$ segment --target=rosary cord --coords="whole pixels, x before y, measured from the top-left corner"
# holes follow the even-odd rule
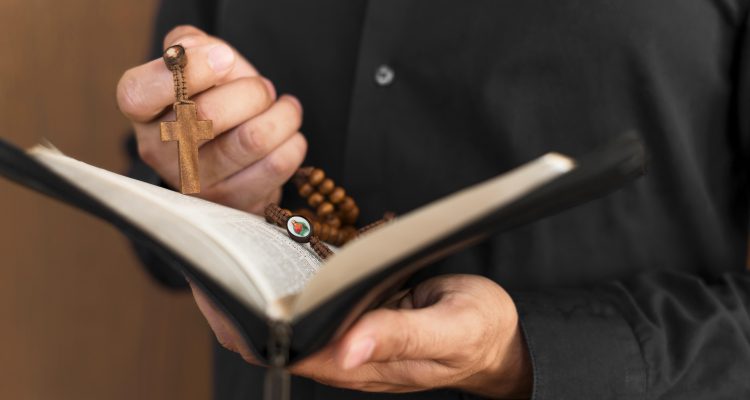
[[[170,69],[173,75],[175,95],[177,102],[185,104],[190,102],[187,99],[187,87],[186,82],[184,78],[184,68],[180,66],[175,66]]]
[[[274,203],[269,203],[263,212],[265,216],[267,221],[283,227],[292,214],[287,210],[281,208]]]
[[[383,218],[367,225],[361,228],[357,232],[358,236],[366,233],[369,231],[379,227],[395,219],[395,214],[391,212],[387,212],[383,217]]]
[[[310,239],[310,245],[317,254],[323,259],[325,259],[334,254],[325,244],[323,244],[317,236],[312,236]]]
[[[180,80],[180,93],[179,100],[182,104],[188,102],[187,84],[184,75],[184,67],[179,65],[178,69],[178,73]]]

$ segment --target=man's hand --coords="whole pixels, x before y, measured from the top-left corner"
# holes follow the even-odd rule
[[[181,26],[172,30],[164,39],[164,48],[181,43],[186,49],[189,64],[185,70],[188,93],[197,105],[199,118],[213,120],[214,133],[218,135],[214,140],[203,143],[199,152],[201,191],[199,197],[250,212],[260,213],[268,203],[279,201],[282,184],[290,178],[305,156],[307,144],[299,130],[302,119],[302,107],[295,97],[284,95],[277,99],[273,85],[259,74],[251,64],[224,42],[191,26]],[[170,107],[175,101],[172,75],[161,58],[125,71],[118,85],[117,98],[121,111],[132,121],[141,158],[160,175],[165,182],[173,187],[179,187],[179,174],[176,144],[161,142],[159,125],[161,120],[174,120],[174,115]]]
[[[529,398],[532,384],[532,375],[528,352],[518,325],[518,315],[513,301],[503,289],[491,280],[474,275],[453,275],[434,278],[419,285],[411,291],[401,293],[390,300],[385,307],[365,314],[345,335],[316,354],[293,366],[291,372],[328,385],[364,391],[389,392],[408,392],[442,388],[454,388],[493,398]],[[230,321],[215,309],[203,294],[194,288],[195,297],[199,307],[208,320],[220,343],[229,349],[239,353],[249,362],[255,363],[248,348]]]

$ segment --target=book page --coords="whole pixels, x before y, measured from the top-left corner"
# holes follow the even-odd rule
[[[38,146],[29,151],[31,155],[61,176],[99,200],[187,259],[196,267],[220,283],[239,299],[249,306],[268,314],[277,300],[297,293],[317,271],[322,262],[308,246],[302,246],[288,238],[285,231],[266,222],[263,218],[116,174],[78,161],[48,148]]]
[[[574,160],[556,153],[549,153],[541,157],[504,174],[460,191],[399,217],[394,221],[353,241],[327,261],[324,269],[312,279],[297,298],[292,311],[293,319],[297,319],[332,297],[345,288],[427,246],[509,204],[545,184],[576,168]]]
[[[299,292],[307,281],[318,271],[321,261],[309,245],[300,245],[290,239],[284,229],[268,223],[261,217],[197,198],[184,195],[155,186],[146,184],[142,189],[151,193],[161,200],[165,200],[181,214],[217,239],[223,248],[237,257],[244,270],[260,273],[262,279],[267,280],[270,287],[266,295],[268,299],[279,299]]]

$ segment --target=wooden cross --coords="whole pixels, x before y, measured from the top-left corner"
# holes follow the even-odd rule
[[[183,102],[174,104],[176,121],[165,121],[160,123],[161,140],[165,142],[170,141],[178,141],[180,180],[181,194],[192,194],[200,192],[200,186],[198,164],[198,157],[199,141],[210,140],[214,138],[211,120],[198,120],[196,105],[191,102]]]

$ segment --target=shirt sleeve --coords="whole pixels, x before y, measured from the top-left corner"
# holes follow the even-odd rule
[[[512,293],[520,315],[520,320],[532,359],[534,374],[533,398],[538,400],[557,399],[731,399],[750,398],[750,274],[744,265],[730,266],[723,265],[705,269],[728,272],[709,276],[686,272],[652,272],[588,288],[546,290]],[[746,19],[738,31],[735,61],[733,71],[736,111],[728,117],[735,120],[728,133],[736,142],[736,167],[744,171],[736,184],[748,189],[750,142],[750,36]]]
[[[750,274],[741,271],[712,279],[693,275],[663,272],[647,274],[590,289],[551,290],[539,292],[514,294],[534,368],[534,399],[581,399],[585,398],[660,399],[750,398]]]

